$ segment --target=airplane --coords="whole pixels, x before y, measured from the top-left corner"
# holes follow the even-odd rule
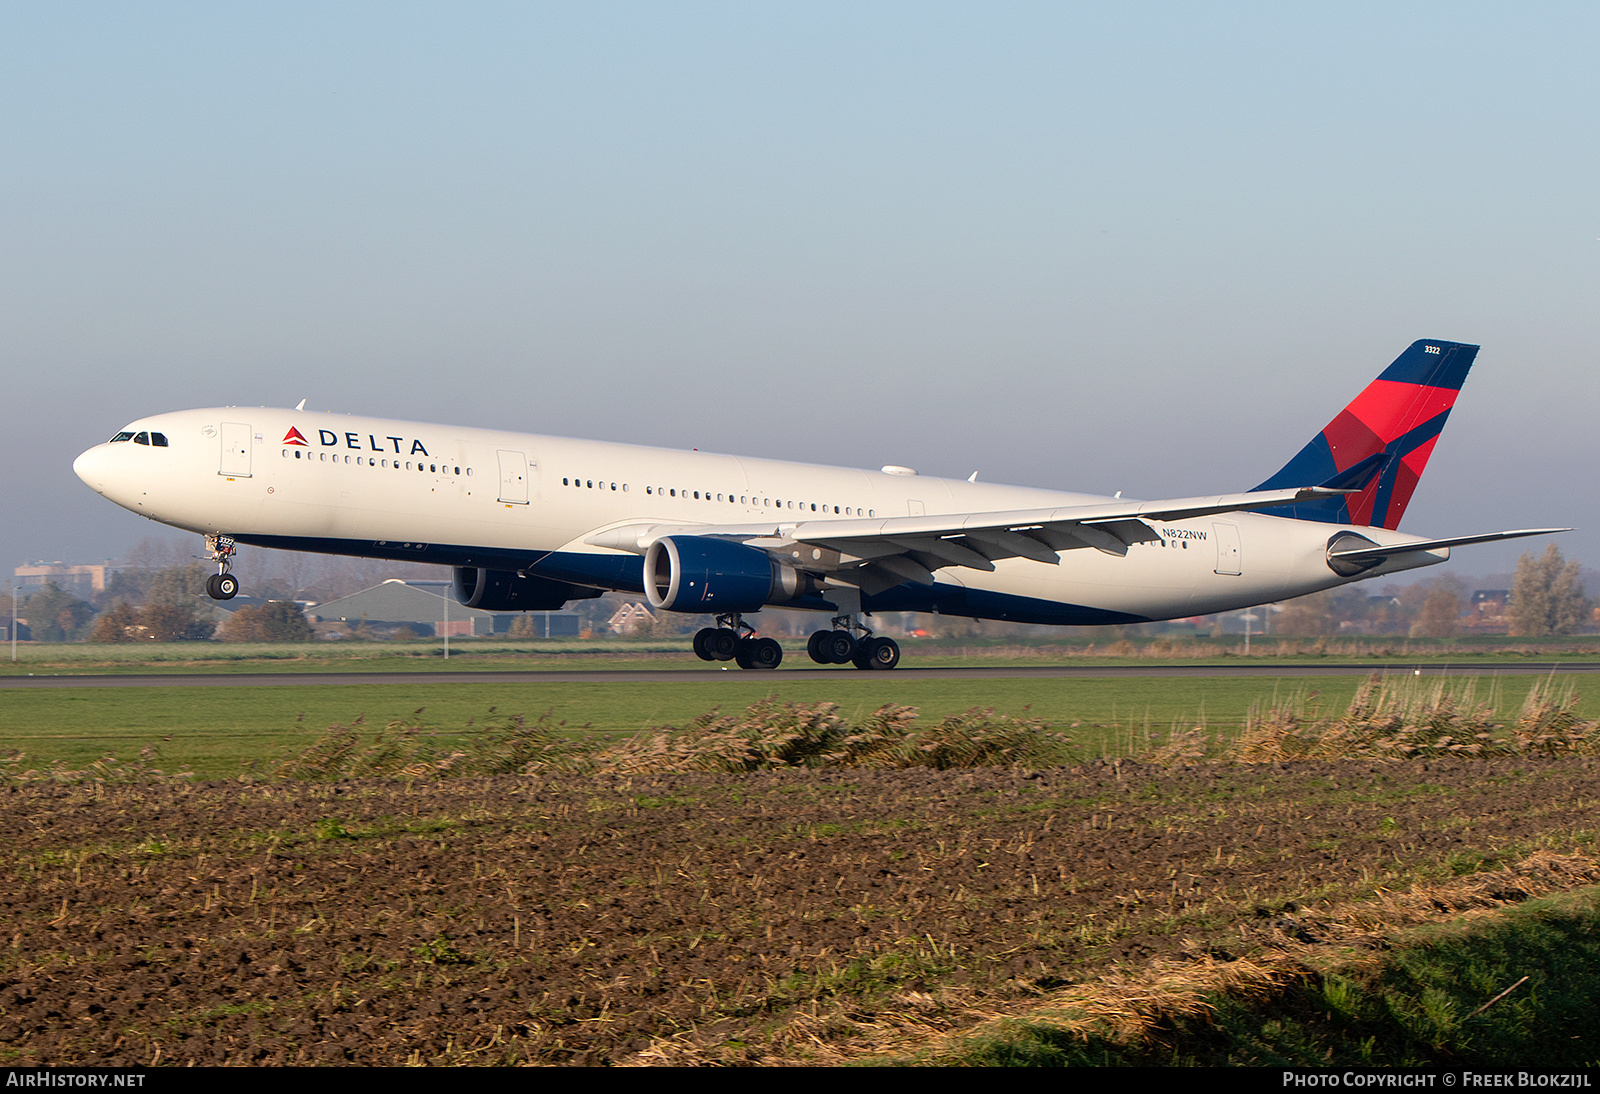
[[[925,476],[900,465],[873,471],[305,411],[231,407],[180,411],[141,418],[77,457],[73,470],[95,491],[135,513],[203,536],[216,570],[206,587],[213,599],[231,599],[240,587],[230,568],[238,544],[448,565],[459,602],[490,611],[551,610],[610,591],[643,594],[654,609],[715,616],[691,642],[696,656],[758,670],[778,667],[783,648],[744,619],[768,606],[818,611],[830,620],[807,641],[808,655],[819,664],[886,670],[900,663],[900,647],[866,622],[875,611],[912,611],[1039,624],[1106,625],[1198,616],[1254,606],[1445,561],[1456,546],[1570,530],[1528,529],[1429,539],[1396,530],[1479,347],[1423,339],[1410,346],[1280,470],[1249,492],[1148,502]]]

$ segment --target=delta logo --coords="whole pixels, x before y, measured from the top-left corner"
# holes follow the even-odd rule
[[[343,435],[321,428],[318,432],[320,445],[324,447],[342,447],[357,451],[363,451],[430,456],[426,447],[419,439],[387,435],[381,438],[368,433],[365,446],[359,433],[346,431]],[[285,446],[311,447],[305,436],[296,428],[291,426],[280,443]],[[409,453],[404,447],[409,444]]]

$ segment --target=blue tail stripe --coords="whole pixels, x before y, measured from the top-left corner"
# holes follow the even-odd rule
[[[1459,391],[1474,360],[1479,346],[1435,340],[1419,340],[1406,349],[1378,378],[1385,381],[1416,384]]]

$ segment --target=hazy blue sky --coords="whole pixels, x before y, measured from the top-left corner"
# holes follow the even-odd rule
[[[1273,472],[1404,347],[1419,336],[1476,342],[1484,349],[1402,528],[1432,535],[1572,523],[1562,549],[1597,566],[1596,434],[1600,163],[1600,6],[1589,4],[824,4],[0,4],[0,336],[11,463],[0,500],[0,559],[99,560],[159,529],[97,498],[70,473],[74,455],[147,412],[216,404],[292,405],[875,467],[893,461],[937,473],[1154,498],[1247,489]],[[1459,550],[1456,572],[1506,571],[1532,543]]]

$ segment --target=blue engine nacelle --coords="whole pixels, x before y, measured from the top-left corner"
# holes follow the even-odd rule
[[[457,601],[465,606],[495,612],[560,610],[568,601],[601,596],[601,590],[531,575],[524,576],[512,571],[501,571],[470,567],[454,567],[452,591]]]
[[[683,535],[660,538],[650,545],[644,559],[644,589],[653,608],[692,613],[754,612],[769,604],[785,604],[799,599],[809,591],[806,576],[760,549],[732,541],[708,537]]]

